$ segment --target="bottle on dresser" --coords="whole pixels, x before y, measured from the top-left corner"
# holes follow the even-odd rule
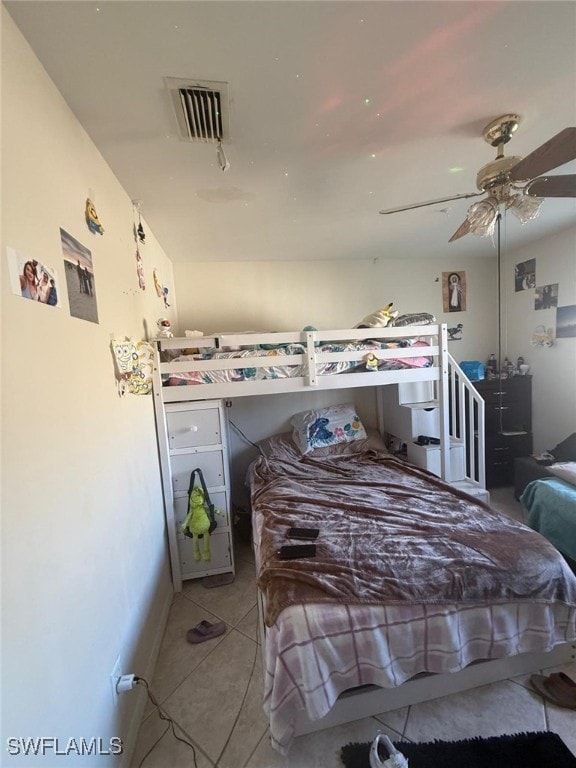
[[[501,374],[503,375],[503,378],[513,376],[514,371],[514,367],[513,363],[509,360],[507,356],[506,356],[503,363],[502,368]]]
[[[494,353],[491,353],[487,361],[486,366],[486,374],[488,379],[498,373],[498,364]]]

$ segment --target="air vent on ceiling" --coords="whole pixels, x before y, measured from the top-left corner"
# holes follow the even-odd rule
[[[229,124],[229,101],[228,84],[224,82],[211,81],[189,80],[174,78],[164,78],[170,92],[176,115],[181,139],[191,142],[217,143],[221,141],[229,141],[230,137]]]

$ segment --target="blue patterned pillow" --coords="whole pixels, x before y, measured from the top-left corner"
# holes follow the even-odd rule
[[[366,432],[353,404],[345,404],[326,407],[321,409],[309,410],[296,414],[292,417],[291,422],[293,429],[293,438],[303,455],[319,448],[366,438]]]

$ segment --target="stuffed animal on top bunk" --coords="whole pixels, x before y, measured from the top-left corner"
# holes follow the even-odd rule
[[[374,328],[385,327],[398,316],[399,312],[396,310],[392,310],[393,302],[391,302],[384,307],[367,316],[355,327],[358,328]]]
[[[379,364],[379,360],[377,356],[373,353],[369,353],[365,359],[365,365],[367,371],[378,371]]]
[[[355,328],[361,328],[400,327],[414,325],[427,325],[436,323],[436,317],[432,314],[425,312],[401,314],[396,310],[392,310],[393,303],[391,302],[381,309],[367,316]]]

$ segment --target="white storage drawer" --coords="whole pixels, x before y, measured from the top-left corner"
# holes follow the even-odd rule
[[[223,514],[216,514],[217,529],[214,534],[221,528],[229,526],[229,519],[227,495],[226,492],[210,492],[210,498],[217,511]],[[188,495],[183,496],[178,496],[174,498],[174,510],[175,520],[177,528],[177,532],[180,533],[180,527],[188,513]]]
[[[409,461],[441,477],[441,455],[440,446],[433,445],[421,446],[413,442],[407,444],[407,457]],[[455,482],[465,479],[465,453],[463,444],[458,441],[452,441],[450,446],[449,455],[449,465],[446,471],[446,480],[449,482]]]
[[[162,403],[160,399],[155,398],[157,425],[163,425],[158,435],[167,527],[173,583],[176,591],[182,590],[182,580],[234,572],[234,557],[232,537],[227,418],[222,400],[209,400]],[[188,512],[188,491],[192,472],[199,467],[212,502],[219,513],[215,517],[217,527],[209,537],[211,553],[210,561],[194,561],[193,539],[181,533],[180,528]],[[195,476],[195,487],[201,487],[200,478]]]
[[[211,557],[210,561],[201,560],[196,563],[193,553],[193,539],[185,536],[179,537],[178,542],[181,575],[183,579],[216,573],[220,571],[227,571],[231,570],[232,563],[230,547],[230,538],[227,532],[220,533],[216,530],[210,537],[210,549]],[[202,540],[200,540],[200,550],[202,553]]]
[[[188,491],[191,473],[195,468],[200,467],[207,487],[220,487],[226,484],[225,478],[224,459],[222,451],[209,451],[193,453],[173,455],[170,460],[173,489],[175,493]]]
[[[214,408],[207,409],[183,410],[168,412],[166,414],[169,450],[200,446],[208,446],[220,444],[222,440],[220,418],[218,409]]]

